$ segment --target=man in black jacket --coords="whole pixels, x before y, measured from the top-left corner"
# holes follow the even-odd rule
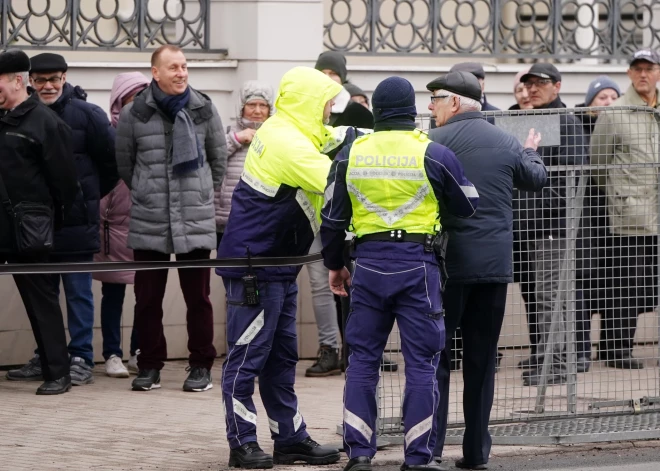
[[[562,384],[566,382],[565,346],[566,342],[565,303],[555,312],[555,301],[560,292],[560,275],[567,245],[566,236],[566,191],[568,185],[577,185],[579,179],[567,175],[567,171],[551,171],[547,185],[541,192],[521,194],[520,226],[522,234],[528,236],[529,262],[534,273],[536,306],[537,338],[536,354],[523,363],[523,385],[536,387],[541,381],[542,365],[546,354],[552,355],[552,363],[547,379],[547,385]],[[581,121],[572,114],[558,112],[559,120],[560,145],[540,147],[539,152],[546,167],[586,164],[588,153]],[[554,65],[546,63],[538,63],[533,65],[527,73],[521,77],[521,81],[529,92],[530,102],[535,110],[567,108],[560,99],[561,75]],[[553,311],[557,317],[554,323],[560,323],[553,340],[549,339],[553,318]],[[548,351],[549,344],[553,344],[552,351]]]
[[[48,263],[48,252],[18,253],[12,218],[13,208],[19,203],[27,202],[41,204],[51,208],[53,222],[58,228],[71,207],[77,191],[76,175],[72,156],[71,129],[51,111],[40,103],[36,95],[30,96],[27,88],[30,63],[28,56],[19,49],[0,53],[0,109],[7,111],[0,119],[0,172],[7,194],[0,209],[0,263]],[[50,280],[50,275],[35,274],[13,276],[26,309],[39,350],[42,354],[35,363],[40,369],[45,382],[37,389],[37,394],[61,394],[71,389],[71,382],[65,332],[57,291]]]
[[[119,180],[114,153],[114,131],[105,112],[100,107],[86,102],[86,93],[79,87],[74,87],[66,81],[67,62],[60,54],[42,53],[31,58],[30,80],[41,102],[55,112],[72,130],[72,150],[78,178],[79,190],[68,218],[56,232],[54,248],[49,261],[56,263],[73,263],[92,262],[94,253],[100,251],[99,214],[100,199],[108,193]],[[67,307],[68,327],[71,339],[68,346],[71,364],[71,378],[74,385],[88,384],[93,382],[92,368],[94,367],[92,342],[93,337],[94,309],[91,273],[71,273],[51,276],[51,282],[58,293],[61,279],[64,289]],[[30,380],[41,376],[37,362],[33,359],[21,368],[9,371],[8,376],[15,380]]]
[[[472,219],[460,219],[442,210],[441,226],[449,235],[446,263],[448,280],[443,297],[445,311],[446,345],[442,352],[437,374],[441,399],[437,410],[438,436],[434,454],[439,461],[442,455],[448,416],[450,367],[453,336],[458,325],[462,325],[463,345],[463,375],[464,381],[463,406],[466,426],[463,442],[463,458],[455,462],[458,468],[485,469],[491,446],[491,439],[487,428],[494,395],[494,382],[498,340],[504,316],[508,283],[512,282],[513,221],[512,194],[514,186],[523,190],[538,191],[545,185],[547,177],[545,166],[536,150],[541,138],[531,130],[524,147],[511,135],[488,123],[480,111],[481,88],[476,78],[468,72],[452,72],[426,85],[433,95],[429,108],[435,117],[437,128],[430,132],[429,137],[453,151],[463,165],[466,177],[476,186],[480,197],[479,207]]]

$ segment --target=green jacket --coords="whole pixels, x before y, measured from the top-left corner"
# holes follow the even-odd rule
[[[652,164],[654,167],[640,167],[606,168],[593,173],[598,185],[605,188],[608,201],[609,221],[613,234],[635,236],[656,235],[658,220],[658,172],[660,137],[660,115],[657,109],[649,108],[631,85],[628,90],[612,106],[633,106],[646,107],[646,110],[614,110],[601,113],[597,121],[591,138],[590,157],[591,164],[600,166],[609,165]],[[660,93],[656,89],[657,97]]]

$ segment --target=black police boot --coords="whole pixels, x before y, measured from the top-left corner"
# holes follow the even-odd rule
[[[56,395],[65,393],[71,390],[72,384],[70,375],[66,375],[56,380],[47,381],[42,384],[38,388],[36,392],[37,395]]]
[[[333,464],[340,459],[340,455],[338,449],[321,445],[313,440],[310,436],[296,444],[288,446],[281,446],[275,445],[273,456],[274,464],[292,464],[298,461],[302,461],[308,464],[317,465]]]
[[[265,453],[260,447],[257,442],[248,442],[239,447],[231,449],[228,466],[231,467],[247,469],[268,469],[273,468],[273,457]]]
[[[371,458],[366,456],[360,456],[350,460],[344,468],[343,471],[371,471],[372,467],[371,466]]]
[[[401,471],[447,471],[450,469],[443,464],[436,462],[438,461],[434,461],[429,464],[421,465],[409,465],[404,463],[400,468]]]

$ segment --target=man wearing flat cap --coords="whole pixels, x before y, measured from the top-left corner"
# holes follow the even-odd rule
[[[498,111],[500,109],[488,103],[485,93],[485,80],[486,76],[484,68],[480,63],[474,62],[462,62],[454,65],[450,70],[450,72],[466,72],[470,73],[476,77],[480,86],[482,94],[480,101],[482,105],[481,111]]]
[[[653,311],[657,305],[658,227],[658,194],[656,170],[643,167],[637,164],[659,162],[658,144],[660,140],[656,113],[632,110],[601,111],[591,137],[591,163],[595,165],[624,164],[623,169],[604,168],[597,173],[596,182],[606,193],[611,236],[600,243],[605,247],[606,256],[598,260],[598,272],[604,272],[605,288],[599,296],[611,298],[611,307],[597,312],[602,312],[598,359],[606,361],[606,366],[623,369],[639,369],[644,367],[643,361],[634,358],[632,352],[638,316],[643,313]],[[642,49],[634,53],[630,60],[628,75],[631,81],[630,88],[611,106],[621,106],[658,108],[658,83],[660,79],[660,57],[654,50]],[[589,312],[594,312],[599,300],[593,288],[584,308]]]
[[[50,261],[56,263],[73,263],[92,262],[94,254],[100,251],[100,199],[108,193],[119,180],[114,153],[115,134],[106,114],[100,107],[86,102],[87,95],[82,88],[69,84],[65,78],[68,66],[63,56],[52,53],[42,53],[31,58],[30,81],[40,101],[56,113],[72,130],[73,155],[80,189],[77,195],[69,216],[55,233]],[[92,384],[94,362],[92,345],[94,318],[94,307],[91,273],[51,274],[51,283],[58,294],[62,282],[66,299],[68,326],[71,339],[68,346],[71,365],[71,378],[74,385]],[[8,376],[16,380],[30,380],[41,373],[31,360],[21,368],[9,371]],[[41,355],[38,349],[34,355]]]
[[[564,384],[567,379],[567,368],[565,355],[566,329],[562,326],[552,342],[548,342],[554,313],[558,316],[555,320],[560,326],[564,324],[566,305],[557,311],[553,308],[559,289],[561,263],[566,252],[566,190],[568,185],[577,185],[577,179],[570,180],[565,171],[550,172],[547,185],[541,192],[520,194],[520,230],[527,238],[526,242],[529,248],[529,261],[534,272],[537,324],[536,328],[538,344],[534,355],[520,364],[523,368],[523,385],[528,386],[540,385],[542,367],[546,354],[551,356],[551,365],[545,383],[551,385]],[[559,131],[560,145],[542,147],[539,152],[546,166],[567,165],[581,165],[587,162],[587,143],[581,121],[572,113],[559,112]],[[521,78],[521,82],[529,92],[530,102],[534,109],[559,109],[566,108],[559,95],[561,87],[561,74],[554,65],[547,63],[536,63]],[[549,343],[554,347],[548,352]]]
[[[463,442],[463,458],[455,462],[458,468],[484,469],[489,457],[491,439],[487,428],[493,399],[497,345],[505,310],[508,283],[512,282],[513,221],[512,194],[514,187],[530,191],[539,191],[546,183],[546,169],[536,149],[541,138],[531,128],[524,147],[510,134],[487,122],[480,110],[481,87],[476,78],[468,72],[451,72],[426,85],[432,95],[429,107],[436,120],[437,128],[430,131],[428,137],[452,150],[463,166],[466,176],[476,187],[480,195],[479,208],[472,218],[464,219],[442,211],[442,229],[449,234],[446,264],[449,279],[443,295],[447,344],[441,354],[437,375],[440,394],[440,403],[437,410],[438,438],[434,453],[437,461],[441,460],[446,432],[449,401],[449,385],[453,338],[457,327],[461,324],[463,339],[463,371],[464,385],[463,402],[466,427]]]
[[[0,107],[5,113],[0,119],[0,184],[0,263],[48,263],[53,229],[58,228],[67,217],[77,192],[77,183],[72,151],[71,129],[33,95],[28,92],[28,74],[30,63],[28,56],[20,50],[11,50],[0,54]],[[45,381],[37,390],[37,394],[51,395],[64,393],[71,389],[71,381],[65,332],[57,291],[48,274],[13,275],[26,309],[37,345],[41,355],[30,363],[32,367],[39,370],[39,376],[31,379]]]

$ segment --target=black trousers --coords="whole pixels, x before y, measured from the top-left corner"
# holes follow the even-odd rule
[[[529,261],[529,249],[527,243],[515,239],[513,249],[513,264],[514,282],[518,282],[525,307],[529,333],[531,349],[531,356],[535,356],[537,346],[539,342],[539,336],[537,332],[536,302],[534,273],[533,268]],[[461,326],[459,325],[451,345],[452,345],[452,359],[456,361],[462,359],[463,342],[461,330]],[[459,365],[457,362],[454,369],[459,369]]]
[[[437,374],[440,396],[440,401],[436,415],[438,434],[434,456],[442,456],[446,434],[449,404],[450,369],[453,339],[457,326],[462,324],[463,348],[463,377],[464,381],[463,408],[466,427],[463,439],[463,456],[469,464],[487,464],[492,442],[488,429],[489,418],[494,396],[495,372],[497,352],[497,345],[504,317],[508,285],[504,283],[480,284],[453,284],[449,280],[443,295],[443,301],[445,312],[446,346],[442,352]]]
[[[62,313],[60,307],[58,294],[52,282],[52,275],[44,274],[33,274],[29,275],[12,275],[19,291],[29,319],[37,345],[40,356],[44,380],[49,381],[58,379],[69,374],[69,357]],[[20,256],[9,254],[0,254],[0,263],[43,263],[48,262],[48,255]]]

